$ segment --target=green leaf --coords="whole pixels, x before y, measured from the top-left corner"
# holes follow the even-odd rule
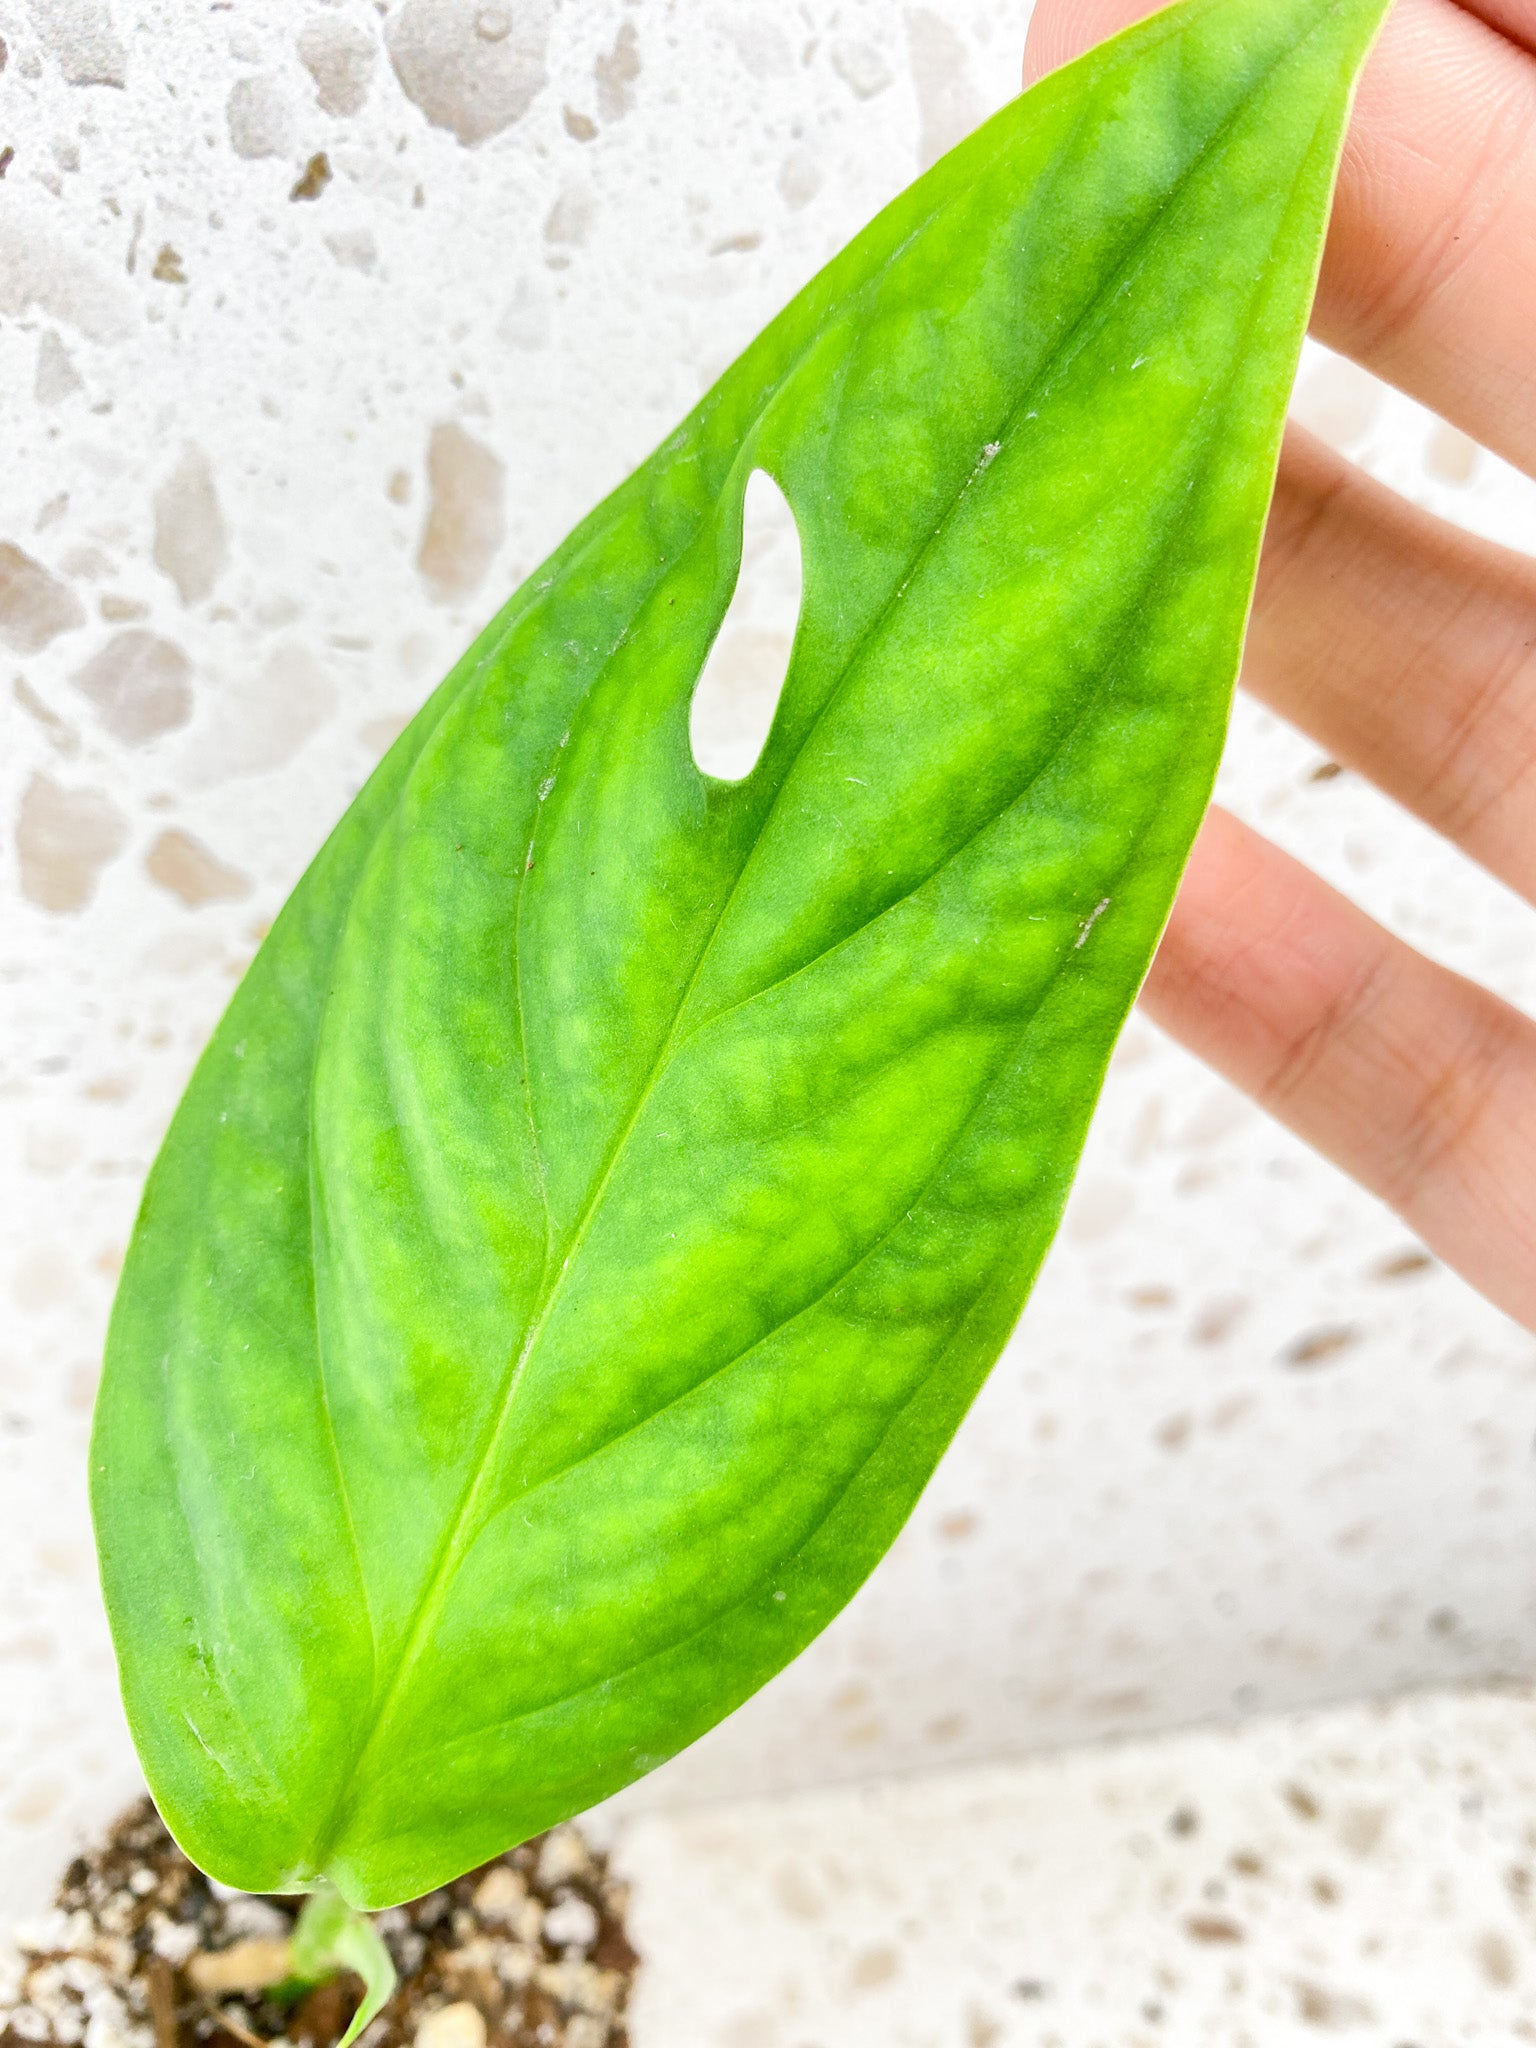
[[[1184,0],[1010,105],[890,207],[777,318],[658,453],[576,531],[482,636],[385,760],[290,899],[199,1066],[150,1179],[114,1314],[92,1453],[101,1564],[130,1720],[160,1809],[198,1863],[247,1890],[330,1882],[357,1905],[412,1897],[624,1785],[696,1737],[791,1659],[845,1603],[893,1539],[1006,1337],[1054,1229],[1111,1047],[1147,966],[1212,782],[1352,81],[1383,0]],[[802,534],[804,610],[774,729],[753,773],[730,785],[701,776],[688,752],[688,701],[738,574],[742,493],[755,468],[778,481]]]
[[[328,1887],[315,1893],[306,1903],[296,1923],[291,1946],[291,1968],[295,1978],[309,1984],[320,1984],[345,1969],[355,1972],[364,1982],[364,1998],[335,2048],[348,2048],[393,1995],[398,1979],[391,1955],[370,1919],[350,1907],[335,1891]]]

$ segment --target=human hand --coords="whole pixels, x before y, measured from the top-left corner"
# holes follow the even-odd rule
[[[1425,959],[1280,850],[1218,808],[1204,825],[1141,1002],[1157,1022],[1393,1207],[1423,1241],[1505,1311],[1536,1330],[1536,1023],[1477,985]],[[1536,904],[1536,561],[1469,536],[1402,501],[1295,425],[1288,429],[1241,680],[1252,693]],[[1536,0],[1397,0],[1360,85],[1312,325],[1318,337],[1431,407],[1487,447],[1536,476]],[[1025,50],[1027,83],[1153,9],[1149,0],[1039,0]]]

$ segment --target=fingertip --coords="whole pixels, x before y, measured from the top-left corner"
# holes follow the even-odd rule
[[[1030,17],[1025,46],[1023,78],[1027,87],[1118,31],[1158,10],[1167,0],[1040,0]]]

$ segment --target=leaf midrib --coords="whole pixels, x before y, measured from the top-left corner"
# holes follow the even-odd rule
[[[475,1474],[461,1496],[459,1507],[439,1547],[433,1572],[416,1603],[390,1685],[383,1700],[372,1711],[372,1726],[357,1750],[322,1826],[311,1839],[309,1861],[320,1875],[347,1799],[362,1763],[375,1741],[414,1658],[424,1613],[447,1572],[457,1535],[468,1513],[479,1482],[495,1448],[505,1411],[509,1407],[527,1351],[525,1344],[513,1366],[502,1401],[502,1413],[493,1424],[477,1457]],[[779,376],[766,385],[748,427],[743,431],[737,454],[782,391],[828,329],[847,309],[835,298],[824,307]],[[463,688],[444,708],[443,715],[427,744],[439,736],[440,725],[460,708],[465,698],[483,686],[508,638],[543,602],[555,576],[545,577],[528,608],[515,617],[465,680]],[[861,288],[861,294],[874,287],[905,251],[908,245],[931,226],[953,200],[948,194],[921,216],[887,252]],[[619,633],[601,663],[597,664],[577,701],[577,711],[629,632],[627,624]],[[545,1186],[545,1170],[530,1089],[526,1096],[531,1139],[536,1157],[541,1185]],[[647,585],[635,611],[641,610],[672,564],[669,559]],[[514,970],[520,1029],[522,1023],[521,968],[519,953]],[[513,932],[520,930],[524,889],[519,879]],[[584,553],[590,550],[611,528],[611,524],[590,534]],[[703,419],[715,394],[708,396],[695,419]],[[317,1370],[323,1372],[317,1317]],[[314,1202],[314,1174],[311,1166],[309,1199]],[[679,428],[668,440],[674,443],[683,430]],[[536,839],[539,816],[535,814],[533,835]],[[356,1551],[359,1572],[362,1576],[361,1553]],[[698,531],[703,529],[705,517],[699,518]]]

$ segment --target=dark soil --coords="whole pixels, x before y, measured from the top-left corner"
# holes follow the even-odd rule
[[[222,1894],[180,1853],[147,1798],[121,1818],[100,1848],[76,1860],[65,1875],[54,1912],[19,1932],[20,1982],[0,1981],[0,2048],[268,2048],[332,2048],[356,2008],[361,1984],[346,1975],[284,2007],[255,1987],[291,1928],[301,1901]],[[400,1973],[399,1991],[361,2037],[361,2048],[628,2048],[624,2011],[637,1958],[624,1933],[625,1892],[575,1826],[566,1825],[423,1898],[375,1917]]]

